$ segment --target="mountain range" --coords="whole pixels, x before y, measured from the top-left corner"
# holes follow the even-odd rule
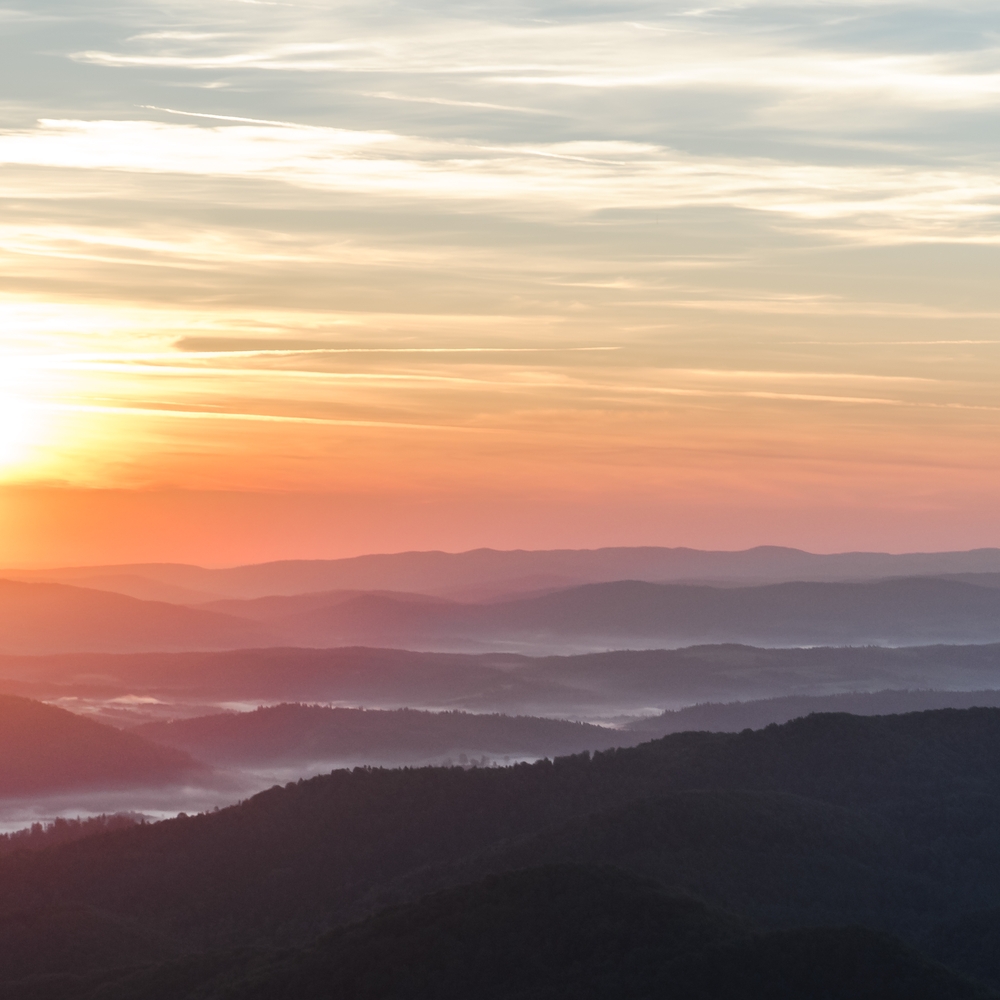
[[[249,707],[291,701],[391,709],[404,707],[604,720],[713,702],[898,690],[986,691],[1000,689],[1000,644],[905,647],[828,647],[769,649],[730,644],[698,646],[674,650],[623,650],[568,656],[529,656],[508,653],[470,654],[427,653],[375,648],[305,649],[283,648],[210,652],[28,656],[0,656],[0,692],[58,702],[128,726],[130,722],[209,714],[236,703]]]
[[[269,619],[269,626],[299,646],[388,645],[402,648],[465,651],[480,649],[568,652],[613,648],[651,648],[729,642],[777,646],[886,644],[897,645],[955,642],[991,642],[1000,640],[1000,590],[959,581],[917,577],[861,583],[788,583],[742,587],[718,587],[626,581],[584,585],[531,597],[481,604],[421,600],[378,594],[352,596]],[[230,614],[239,614],[234,602],[226,602]]]
[[[626,581],[583,585],[516,599],[473,604],[409,593],[338,591],[215,602],[195,607],[146,600],[65,584],[0,581],[0,654],[26,653],[183,651],[288,646],[312,647],[365,646],[452,652],[499,651],[566,653],[613,648],[652,649],[727,642],[781,646],[983,643],[1000,641],[1000,588],[952,579],[913,577],[857,583],[791,583],[730,587]]]
[[[762,546],[735,552],[653,547],[534,551],[479,549],[461,553],[421,552],[369,555],[337,560],[292,560],[217,569],[181,564],[149,564],[0,571],[0,577],[71,584],[121,592],[129,596],[192,604],[222,598],[250,598],[334,590],[383,590],[415,592],[464,600],[491,600],[520,593],[617,580],[656,582],[763,583],[803,581],[858,581],[900,576],[1000,573],[1000,549],[980,549],[962,552],[888,554],[867,552],[816,554],[786,547]]]

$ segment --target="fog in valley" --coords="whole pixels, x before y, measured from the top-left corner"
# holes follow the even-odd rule
[[[731,554],[611,549],[592,553],[482,553],[450,557],[434,554],[210,571],[184,566],[122,567],[52,571],[0,585],[0,617],[15,625],[0,634],[0,679],[9,775],[0,792],[0,828],[9,831],[57,818],[128,814],[154,819],[224,807],[264,789],[344,768],[439,766],[489,768],[620,747],[681,730],[740,731],[819,712],[876,714],[1000,704],[1000,644],[970,641],[993,636],[991,610],[1000,599],[1000,552],[916,557],[818,557],[783,549]],[[833,621],[846,642],[803,644],[722,642],[680,645],[682,637],[811,630],[810,638],[827,639]],[[35,702],[50,706],[44,740],[35,729],[37,768],[16,766],[32,755],[15,720]],[[464,628],[468,646],[497,645],[498,651],[423,649],[431,634],[456,636]],[[872,621],[897,629],[896,639],[946,635],[950,643],[872,643]],[[387,637],[385,644],[321,642],[314,630],[346,627],[367,640]],[[312,638],[289,643],[288,621],[311,622]],[[67,763],[94,753],[99,743],[105,756],[77,774]],[[386,589],[288,590],[330,584],[376,584]],[[596,650],[585,635],[603,629],[614,648]],[[657,580],[597,581],[625,570]],[[32,651],[17,650],[16,627],[32,638]],[[876,576],[902,568],[925,570],[925,576]],[[121,767],[142,748],[149,766]],[[213,649],[222,629],[222,646],[259,639],[247,648]],[[690,582],[665,584],[660,577],[671,572]],[[73,721],[85,720],[93,732],[73,732]],[[689,581],[699,573],[717,577],[712,583]],[[781,581],[782,571],[812,579]]]

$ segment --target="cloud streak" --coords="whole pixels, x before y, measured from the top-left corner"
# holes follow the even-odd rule
[[[1000,172],[975,163],[963,169],[930,169],[920,166],[795,165],[772,160],[695,157],[663,146],[619,141],[582,141],[526,146],[431,141],[388,133],[292,125],[237,124],[205,127],[148,121],[42,120],[36,129],[0,132],[0,163],[21,166],[256,179],[302,188],[378,198],[433,199],[439,207],[470,202],[502,202],[509,211],[592,213],[611,210],[722,207],[773,214],[869,243],[963,240],[996,244],[1000,235],[994,224],[1000,212]]]

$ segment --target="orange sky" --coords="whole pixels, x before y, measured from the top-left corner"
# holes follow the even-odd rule
[[[964,11],[961,38],[938,29],[951,12],[867,4],[833,26],[824,4],[660,9],[564,5],[558,16],[496,11],[491,22],[453,5],[393,9],[375,22],[348,8],[295,13],[263,4],[234,11],[182,3],[140,15],[113,7],[85,15],[48,0],[5,27],[0,56],[15,97],[0,112],[0,566],[174,560],[216,564],[404,549],[679,544],[729,549],[774,542],[825,551],[859,548],[906,550],[1000,545],[1000,341],[996,275],[1000,176],[991,150],[1000,78],[990,67],[989,7]]]

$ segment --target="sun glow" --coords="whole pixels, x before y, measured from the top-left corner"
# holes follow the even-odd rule
[[[0,358],[0,481],[16,481],[37,476],[41,470],[44,449],[52,437],[51,415],[43,404],[38,367],[29,359],[9,355]]]
[[[37,411],[31,404],[11,394],[5,392],[0,399],[0,474],[5,473],[13,467],[18,467],[30,457],[32,446],[39,438],[41,420]]]

